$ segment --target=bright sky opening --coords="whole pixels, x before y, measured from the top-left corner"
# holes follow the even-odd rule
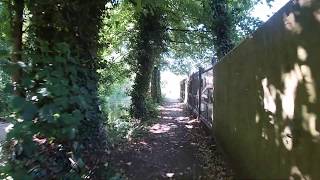
[[[256,5],[251,14],[252,16],[260,18],[262,21],[266,21],[275,13],[280,9],[287,3],[290,1],[288,0],[275,0],[271,3],[271,7],[267,4],[266,0],[265,0],[260,3]]]

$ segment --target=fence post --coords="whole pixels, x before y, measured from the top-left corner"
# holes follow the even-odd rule
[[[200,74],[198,74],[199,78],[199,85],[198,100],[198,119],[200,119],[201,111],[201,100],[202,86],[202,67],[199,67],[198,73]]]

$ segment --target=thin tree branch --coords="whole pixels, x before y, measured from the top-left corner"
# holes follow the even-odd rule
[[[206,43],[201,43],[197,42],[199,43],[195,42],[191,42],[193,43],[188,42],[178,41],[171,40],[167,40],[168,42],[182,44],[198,44],[209,45]]]
[[[184,29],[170,28],[166,28],[166,31],[177,31],[189,33],[197,32],[204,33],[213,33],[211,31],[203,30],[196,29],[192,30],[188,29]]]

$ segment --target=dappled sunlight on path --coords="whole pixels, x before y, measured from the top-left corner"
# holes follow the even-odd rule
[[[184,105],[175,100],[167,100],[160,109],[159,121],[155,121],[155,123],[149,126],[144,137],[134,139],[128,144],[114,152],[112,163],[117,169],[122,169],[123,173],[130,179],[142,180],[157,179],[216,179],[210,176],[212,175],[215,177],[230,177],[229,173],[225,173],[226,169],[222,167],[224,163],[220,162],[220,167],[219,171],[213,172],[210,169],[209,161],[204,159],[203,157],[208,155],[203,155],[204,151],[211,153],[211,151],[206,147],[208,136],[204,137],[204,135],[196,132],[204,131],[202,130],[198,121],[185,115],[183,107]]]

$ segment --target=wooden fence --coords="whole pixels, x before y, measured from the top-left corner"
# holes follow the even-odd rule
[[[181,99],[184,100],[187,98],[187,107],[189,111],[200,119],[208,128],[212,129],[213,119],[213,67],[204,70],[203,68],[199,68],[198,72],[193,73],[189,78],[181,81],[180,86],[181,86],[180,93]],[[185,91],[186,89],[187,87],[187,91]]]

